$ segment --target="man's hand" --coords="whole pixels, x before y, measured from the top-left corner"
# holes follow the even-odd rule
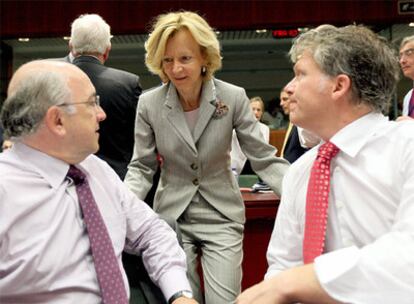
[[[244,291],[237,299],[236,304],[270,304],[289,303],[280,289],[277,282],[277,276],[272,278],[264,281]]]
[[[322,288],[318,280],[314,271],[313,264],[310,264],[298,267],[287,270],[252,287],[244,291],[237,299],[236,304],[274,304],[297,303],[297,302],[304,303],[332,304],[339,303],[330,297]]]
[[[195,299],[191,299],[184,297],[181,297],[177,298],[174,302],[173,300],[172,304],[198,304],[198,303]]]
[[[400,116],[395,120],[397,121],[412,120],[414,121],[414,119],[412,117],[408,116]]]

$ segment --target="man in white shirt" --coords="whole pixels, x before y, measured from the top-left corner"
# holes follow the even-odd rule
[[[112,169],[103,161],[92,154],[98,150],[99,123],[107,117],[99,104],[99,97],[87,75],[74,65],[57,61],[34,61],[20,67],[12,78],[0,117],[6,136],[13,138],[14,146],[0,155],[0,303],[121,303],[126,304],[129,296],[128,284],[121,260],[121,254],[124,249],[142,255],[145,266],[151,278],[161,289],[168,303],[193,304],[197,302],[191,298],[191,289],[187,279],[185,254],[179,245],[173,230],[127,188]],[[70,172],[73,168],[85,176],[83,180],[76,179]],[[116,293],[122,296],[115,299],[107,300]],[[108,273],[109,266],[116,270]]]
[[[402,40],[400,47],[399,60],[400,66],[404,76],[414,81],[414,35],[406,37]],[[405,95],[403,102],[402,116],[397,118],[398,121],[409,119],[414,119],[414,100],[412,101],[410,107],[410,100],[414,98],[413,94],[413,88]]]
[[[314,178],[309,182],[312,167],[312,177],[319,175],[312,165],[321,161],[322,155],[315,161],[317,153],[325,145],[319,145],[308,152],[291,166],[283,182],[283,193],[267,255],[269,266],[264,281],[245,291],[238,298],[238,304],[297,303],[362,303],[367,304],[414,303],[414,200],[414,122],[390,122],[381,112],[387,108],[396,87],[399,75],[397,57],[385,41],[367,28],[355,25],[340,28],[324,25],[303,34],[295,41],[290,53],[294,66],[295,77],[286,87],[291,94],[290,117],[293,123],[318,135],[327,145],[336,146],[339,150],[322,172],[329,177],[327,191],[323,193],[328,202],[325,221],[309,227],[312,203],[316,194]],[[304,263],[308,256],[306,235],[324,224],[325,228],[319,253],[308,263]]]

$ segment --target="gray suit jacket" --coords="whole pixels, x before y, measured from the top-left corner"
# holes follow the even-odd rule
[[[144,198],[151,187],[153,177],[158,165],[157,152],[161,159],[161,177],[154,200],[154,210],[158,213],[178,218],[190,203],[197,191],[213,206],[225,216],[239,223],[244,223],[245,219],[244,205],[236,179],[231,171],[230,156],[233,129],[235,129],[241,147],[245,155],[251,162],[253,169],[277,194],[281,194],[281,182],[288,165],[286,161],[275,156],[276,149],[264,141],[260,131],[259,125],[250,108],[244,89],[213,78],[203,84],[198,120],[192,135],[189,129],[175,88],[172,83],[165,84],[141,95],[136,118],[134,154],[125,180],[130,189],[140,198]],[[221,104],[228,108],[221,111],[217,107]]]

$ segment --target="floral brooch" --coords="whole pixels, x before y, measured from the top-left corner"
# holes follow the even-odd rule
[[[213,113],[213,118],[217,119],[222,117],[222,116],[226,115],[229,109],[228,106],[221,101],[219,100],[217,100],[214,105],[215,105],[216,108],[214,114]]]

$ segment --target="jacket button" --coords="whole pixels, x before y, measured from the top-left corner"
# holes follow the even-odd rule
[[[199,180],[197,179],[195,179],[192,181],[194,185],[198,186],[199,184]]]
[[[199,169],[198,168],[197,164],[193,163],[190,165],[191,169],[195,170]]]

